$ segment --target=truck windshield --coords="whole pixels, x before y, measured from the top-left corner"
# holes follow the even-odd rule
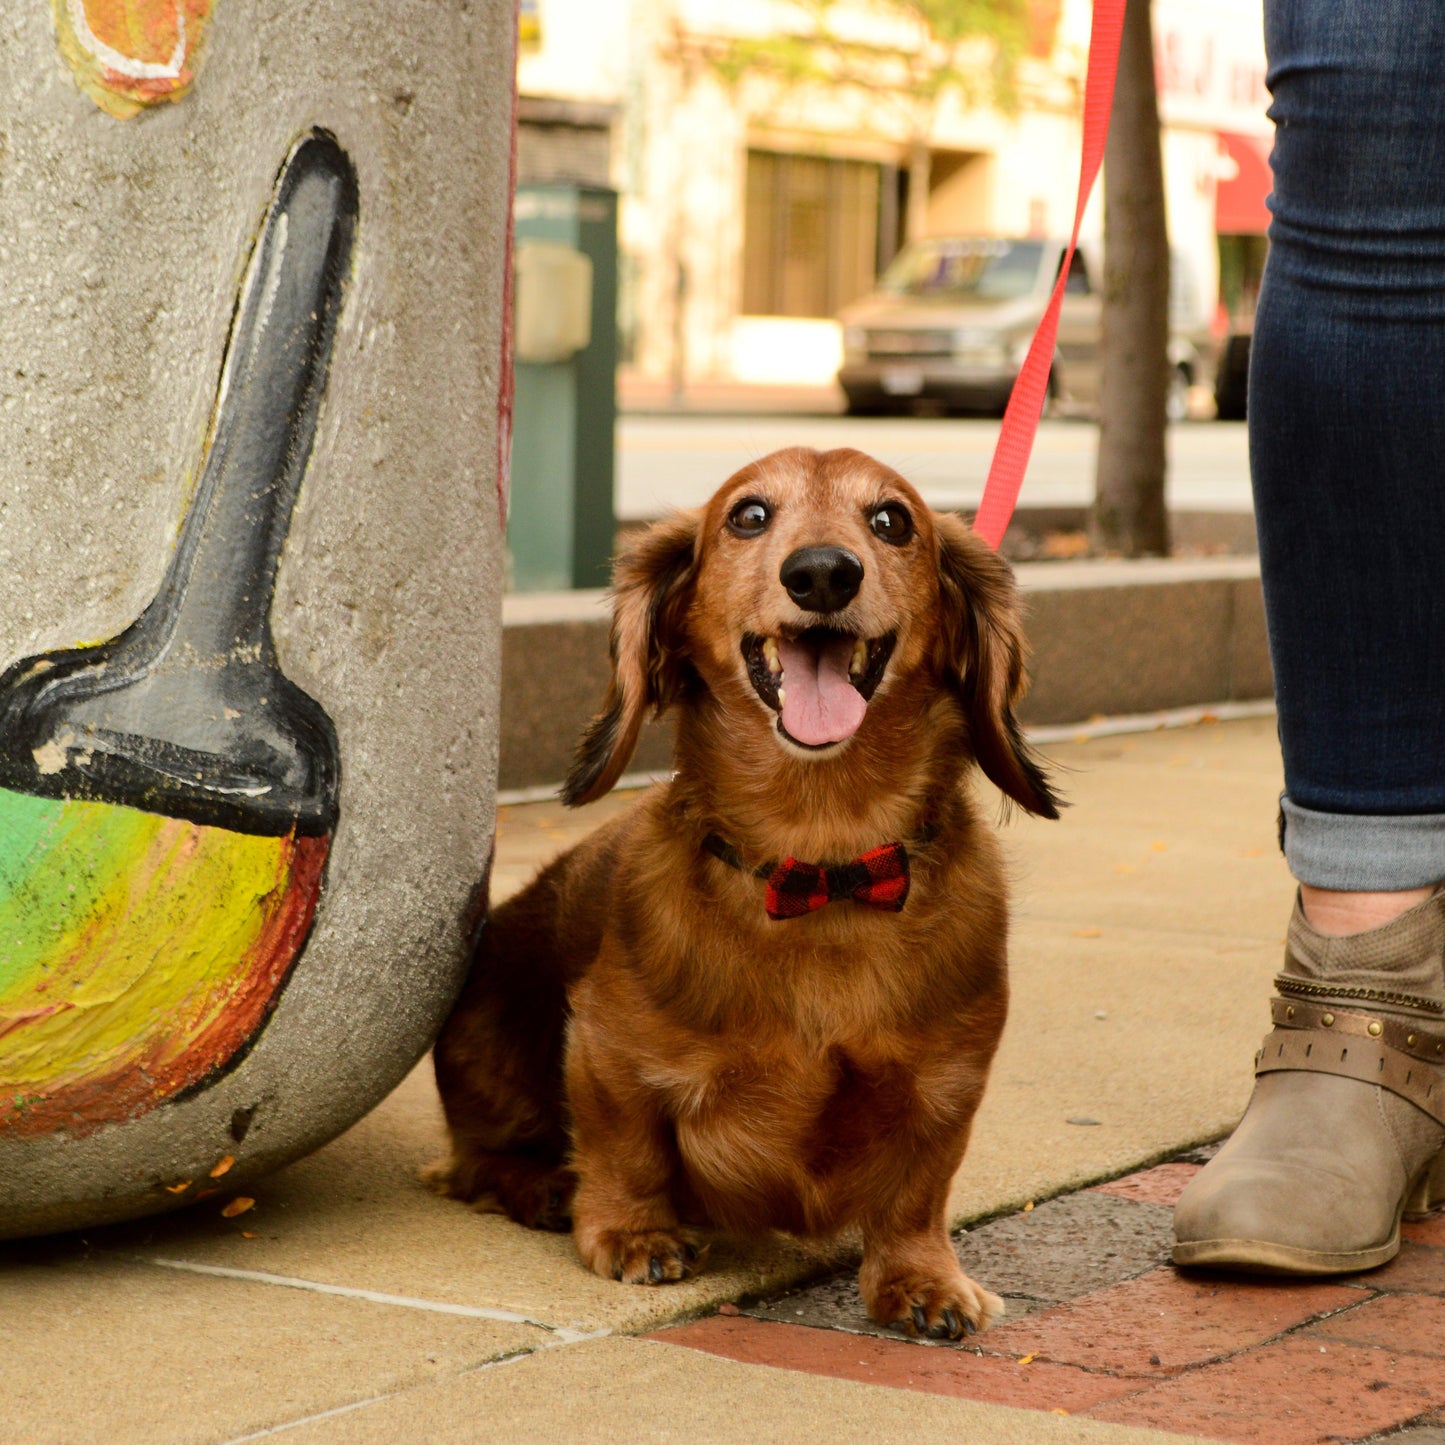
[[[916,241],[906,246],[882,274],[880,289],[898,295],[995,300],[1013,299],[1030,294],[1038,282],[1044,243],[1040,241],[1014,241],[980,238],[947,238]]]

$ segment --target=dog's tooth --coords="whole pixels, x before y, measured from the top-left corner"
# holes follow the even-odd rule
[[[777,674],[781,673],[781,662],[777,640],[771,636],[764,640],[763,647],[763,654],[771,673]]]
[[[786,691],[781,685],[777,689],[778,704],[780,708],[784,706],[786,702]]]
[[[868,656],[868,648],[864,639],[860,637],[855,641],[850,668],[850,673],[854,675],[861,675],[866,668]]]

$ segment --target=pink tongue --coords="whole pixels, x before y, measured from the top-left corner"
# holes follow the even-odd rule
[[[781,712],[782,725],[789,735],[800,743],[817,746],[840,741],[852,735],[860,725],[868,705],[849,680],[848,669],[854,646],[852,638],[840,637],[828,641],[818,650],[806,644],[780,638],[778,643],[783,672],[782,685],[785,699]]]

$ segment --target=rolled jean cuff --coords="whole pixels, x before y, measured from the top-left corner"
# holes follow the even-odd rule
[[[1399,815],[1354,815],[1322,812],[1304,808],[1283,795],[1281,799],[1281,843],[1291,873],[1297,881],[1318,888],[1343,891],[1398,891],[1429,886],[1445,880],[1445,814]]]

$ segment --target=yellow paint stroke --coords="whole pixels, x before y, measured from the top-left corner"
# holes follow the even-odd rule
[[[108,803],[41,799],[0,789],[0,1134],[50,1102],[69,1098],[66,1115],[97,1120],[145,1107],[195,1082],[242,1046],[265,1015],[304,938],[319,883],[325,840],[241,835]]]
[[[149,105],[181,99],[190,89],[215,0],[51,0],[59,48],[82,91],[107,113],[119,119],[128,119]]]

